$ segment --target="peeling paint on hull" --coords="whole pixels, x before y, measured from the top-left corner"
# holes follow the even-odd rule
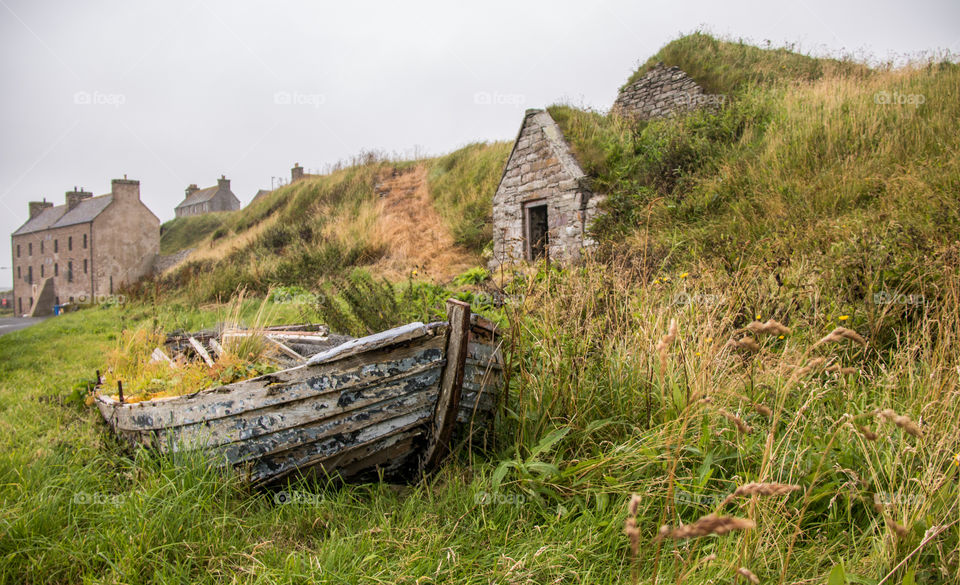
[[[122,404],[105,395],[97,395],[97,406],[114,432],[131,444],[169,452],[201,449],[236,469],[251,483],[269,483],[292,474],[316,473],[338,475],[345,479],[375,476],[379,473],[401,477],[415,472],[433,420],[448,352],[446,322],[426,325],[413,324],[372,336],[365,347],[366,338],[352,342],[352,347],[326,361],[301,366],[185,396]],[[502,381],[502,361],[494,332],[474,327],[470,334],[462,386],[455,389],[458,395],[456,418],[460,425],[482,419],[485,428],[496,407]]]

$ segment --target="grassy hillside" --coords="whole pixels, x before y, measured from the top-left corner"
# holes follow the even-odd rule
[[[0,338],[0,582],[527,583],[747,583],[753,573],[761,583],[956,583],[960,542],[960,255],[958,136],[960,73],[953,63],[924,63],[898,70],[875,70],[695,36],[674,42],[654,58],[682,55],[686,71],[721,71],[714,86],[729,92],[722,111],[639,124],[563,106],[551,108],[609,210],[597,227],[600,249],[580,267],[524,266],[487,278],[480,270],[464,273],[453,291],[411,272],[394,284],[352,268],[362,264],[375,276],[386,272],[384,241],[403,243],[409,231],[385,231],[382,216],[403,224],[411,209],[385,204],[377,189],[410,195],[393,202],[437,201],[435,225],[475,259],[485,237],[486,208],[508,148],[504,145],[473,146],[433,161],[362,165],[282,189],[224,223],[225,237],[202,241],[197,259],[124,306],[80,311]],[[251,491],[199,459],[128,453],[107,433],[96,412],[78,406],[79,390],[125,327],[194,328],[222,320],[218,305],[196,306],[243,284],[262,292],[273,283],[303,286],[274,297],[278,320],[323,320],[356,334],[439,315],[444,296],[455,294],[503,325],[508,363],[508,396],[494,427],[497,443],[488,453],[459,450],[439,474],[413,486],[288,484],[293,503],[279,504],[273,491]],[[729,534],[718,528],[714,515],[734,518]]]
[[[865,65],[848,60],[825,58],[816,58],[796,52],[787,47],[774,47],[760,48],[742,41],[722,40],[700,31],[677,39],[667,44],[633,73],[624,85],[628,85],[638,80],[657,64],[662,62],[667,66],[677,66],[699,83],[707,93],[724,94],[737,91],[759,83],[767,84],[777,82],[809,82],[832,76],[843,75],[867,76],[871,72]]]
[[[607,241],[627,239],[622,253],[642,255],[651,266],[688,266],[700,263],[727,271],[761,263],[780,267],[801,261],[853,295],[862,295],[870,286],[882,283],[895,288],[918,269],[939,271],[937,257],[947,253],[960,234],[960,210],[956,204],[960,173],[960,135],[955,131],[960,105],[954,97],[960,84],[960,67],[950,63],[925,63],[897,70],[852,73],[848,70],[794,83],[747,83],[731,95],[720,113],[701,113],[681,118],[637,123],[562,106],[550,108],[599,192],[608,195],[609,214],[597,226]],[[897,99],[919,101],[923,104],[884,102]],[[721,54],[740,48],[730,45]],[[748,56],[758,49],[743,49]]]
[[[507,143],[473,144],[444,157],[423,161],[389,162],[375,159],[323,176],[310,178],[278,189],[241,211],[168,222],[162,245],[168,251],[185,247],[199,247],[188,261],[164,277],[163,283],[198,300],[211,300],[232,294],[241,286],[260,293],[277,284],[317,287],[324,281],[347,274],[356,267],[367,267],[395,278],[404,278],[413,271],[444,281],[464,269],[482,262],[480,255],[491,238],[492,198],[510,147]]]
[[[161,242],[160,253],[165,255],[174,253],[189,248],[195,247],[215,233],[220,237],[226,235],[224,231],[217,232],[224,224],[229,223],[231,212],[222,212],[190,217],[176,218],[165,222],[161,227]]]

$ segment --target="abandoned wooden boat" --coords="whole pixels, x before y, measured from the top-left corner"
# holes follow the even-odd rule
[[[413,323],[366,337],[352,340],[310,357],[306,364],[188,395],[128,403],[98,392],[95,402],[115,434],[134,445],[147,446],[163,452],[200,449],[239,469],[249,482],[269,483],[295,473],[339,476],[345,479],[385,476],[408,479],[436,466],[449,449],[456,428],[486,428],[498,401],[502,376],[502,360],[494,324],[473,315],[468,305],[451,299],[447,304],[447,322]]]

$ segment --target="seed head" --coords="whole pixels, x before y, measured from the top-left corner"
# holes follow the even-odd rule
[[[764,483],[752,482],[740,486],[723,501],[724,505],[738,497],[755,495],[766,496],[780,496],[789,494],[802,488],[798,485],[775,483]]]
[[[909,434],[916,437],[920,437],[921,433],[920,427],[908,417],[899,415],[891,409],[883,409],[878,415],[882,420],[892,422]]]
[[[750,434],[753,429],[739,417],[721,408],[718,408],[718,412],[736,426],[738,431],[743,434]]]
[[[768,319],[766,322],[754,321],[748,324],[746,328],[753,333],[757,335],[762,334],[779,336],[790,334],[791,330],[787,327],[772,319]]]
[[[752,520],[734,517],[723,517],[711,514],[699,519],[691,524],[679,526],[672,529],[668,526],[661,526],[657,539],[669,538],[677,540],[702,537],[715,534],[722,535],[735,530],[749,530],[755,528],[756,524]]]
[[[759,578],[752,572],[748,569],[744,567],[739,567],[736,572],[740,576],[745,577],[748,581],[754,585],[758,585],[760,582]]]

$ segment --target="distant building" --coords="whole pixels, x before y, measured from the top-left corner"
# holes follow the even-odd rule
[[[292,184],[307,178],[318,176],[313,174],[308,174],[304,172],[305,169],[298,164],[300,163],[295,163],[294,167],[291,168],[291,178],[288,184]],[[272,193],[274,191],[272,190],[259,189],[248,205],[248,206]]]
[[[150,272],[159,249],[159,220],[140,200],[139,181],[124,179],[112,180],[110,193],[95,197],[89,192],[75,189],[66,193],[66,204],[56,206],[47,201],[29,203],[29,220],[12,234],[14,308],[17,314],[43,315],[52,312],[53,305],[92,299],[111,294],[122,285],[136,281]]]
[[[181,217],[199,215],[212,212],[233,211],[240,208],[240,202],[230,189],[230,181],[222,175],[216,186],[201,189],[195,184],[189,185],[185,191],[185,198],[175,209],[175,217]]]

